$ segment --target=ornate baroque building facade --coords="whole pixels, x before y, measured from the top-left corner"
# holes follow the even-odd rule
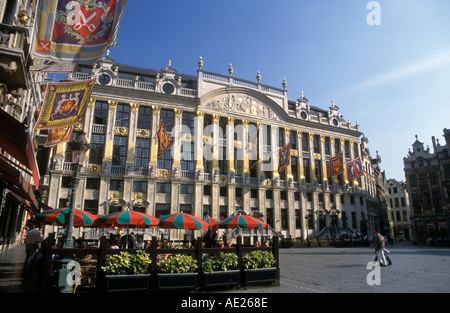
[[[380,172],[373,166],[366,140],[357,124],[344,120],[334,100],[327,110],[311,106],[303,94],[295,101],[288,100],[285,80],[279,89],[261,83],[259,71],[255,82],[234,78],[231,64],[227,75],[204,71],[201,57],[197,75],[180,75],[171,63],[161,71],[118,64],[108,55],[94,63],[80,64],[76,73],[69,76],[66,80],[97,79],[84,124],[78,128],[85,132],[91,146],[83,167],[76,201],[77,207],[96,213],[104,214],[126,209],[140,210],[156,217],[181,211],[201,217],[225,218],[240,211],[261,217],[277,231],[287,237],[300,238],[317,235],[322,230],[328,227],[348,228],[371,235],[374,227],[379,227],[379,209],[381,205],[376,177]],[[51,149],[42,192],[50,208],[65,206],[70,198],[70,186],[73,170],[67,145],[62,144]],[[329,158],[341,152],[346,162],[361,156],[365,169],[366,175],[349,183],[346,173],[328,178]],[[157,133],[162,121],[172,139],[171,147],[159,157]],[[291,144],[290,164],[283,171],[278,171],[279,149]]]
[[[423,142],[419,142],[417,135],[416,140],[412,145],[412,149],[404,159],[404,168],[411,209],[411,221],[413,232],[414,240],[420,243],[426,243],[431,240],[440,240],[443,238],[448,238],[448,226],[450,222],[450,134],[450,130],[444,128],[443,133],[445,140],[445,144],[441,145],[438,140],[433,135],[432,140],[433,148],[432,152],[429,147],[425,148]]]

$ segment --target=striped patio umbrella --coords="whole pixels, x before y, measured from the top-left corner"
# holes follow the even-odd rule
[[[160,218],[160,227],[166,228],[187,229],[209,229],[209,224],[199,218],[192,215],[185,213],[181,212],[179,213],[169,214]]]
[[[220,219],[213,218],[209,217],[206,218],[202,220],[208,223],[208,224],[210,228],[214,226],[219,223],[220,223]]]
[[[159,219],[141,212],[130,210],[120,211],[97,217],[95,221],[95,225],[101,227],[131,227],[142,228],[154,226],[159,226]]]
[[[67,225],[69,218],[69,212],[70,208],[59,208],[57,209],[53,209],[39,213],[35,217],[36,221],[44,224],[55,225]],[[74,211],[74,217],[73,226],[80,227],[86,227],[93,226],[96,219],[96,216],[86,211],[75,208]]]
[[[251,229],[258,228],[265,228],[267,227],[267,223],[263,221],[253,217],[247,215],[243,215],[239,214],[240,215],[233,216],[226,219],[216,225],[216,227],[221,228],[226,228],[230,229],[235,228],[243,228],[248,229],[253,228]]]

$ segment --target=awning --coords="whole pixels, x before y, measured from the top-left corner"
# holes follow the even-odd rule
[[[10,155],[31,171],[36,188],[39,188],[39,178],[40,178],[37,166],[34,149],[29,129],[23,124],[0,108],[0,147]]]
[[[26,182],[23,176],[20,171],[9,164],[4,160],[0,158],[0,182],[4,184],[11,192],[23,199],[23,203],[27,206],[34,209],[39,210],[39,204],[35,196],[32,188],[28,182]],[[16,196],[15,198],[19,200]]]

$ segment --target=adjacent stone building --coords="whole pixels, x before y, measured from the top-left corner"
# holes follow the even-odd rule
[[[432,136],[432,151],[428,145],[425,149],[424,143],[419,141],[416,134],[416,141],[412,144],[412,148],[404,159],[404,168],[411,209],[411,221],[413,230],[414,240],[420,243],[427,243],[448,238],[448,233],[450,202],[449,196],[450,184],[450,130],[444,128],[443,133],[445,140],[445,144],[441,145],[438,139]]]
[[[394,239],[397,241],[408,241],[412,239],[411,218],[410,208],[409,201],[409,196],[407,190],[407,186],[405,182],[394,179],[389,179],[388,184],[390,203],[392,210],[393,229],[394,235]]]

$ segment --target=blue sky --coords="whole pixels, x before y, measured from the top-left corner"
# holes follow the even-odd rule
[[[296,100],[303,90],[311,105],[327,109],[333,99],[346,120],[360,123],[360,129],[368,138],[372,157],[378,150],[387,178],[404,180],[403,161],[417,134],[420,141],[432,148],[431,136],[435,136],[444,145],[443,128],[450,128],[450,0],[379,0],[381,25],[368,25],[366,18],[373,11],[367,8],[368,0],[317,0],[313,1],[297,0],[268,1],[243,0],[213,1],[200,0],[144,1],[130,0],[120,29],[118,47],[111,49],[110,57],[121,63],[158,69],[165,67],[170,58],[173,67],[181,73],[196,75],[198,57],[203,56],[204,64],[203,70],[226,74],[229,62],[233,64],[234,76],[254,81],[258,70],[262,73],[261,83],[281,88],[282,79],[286,77],[289,100]]]

